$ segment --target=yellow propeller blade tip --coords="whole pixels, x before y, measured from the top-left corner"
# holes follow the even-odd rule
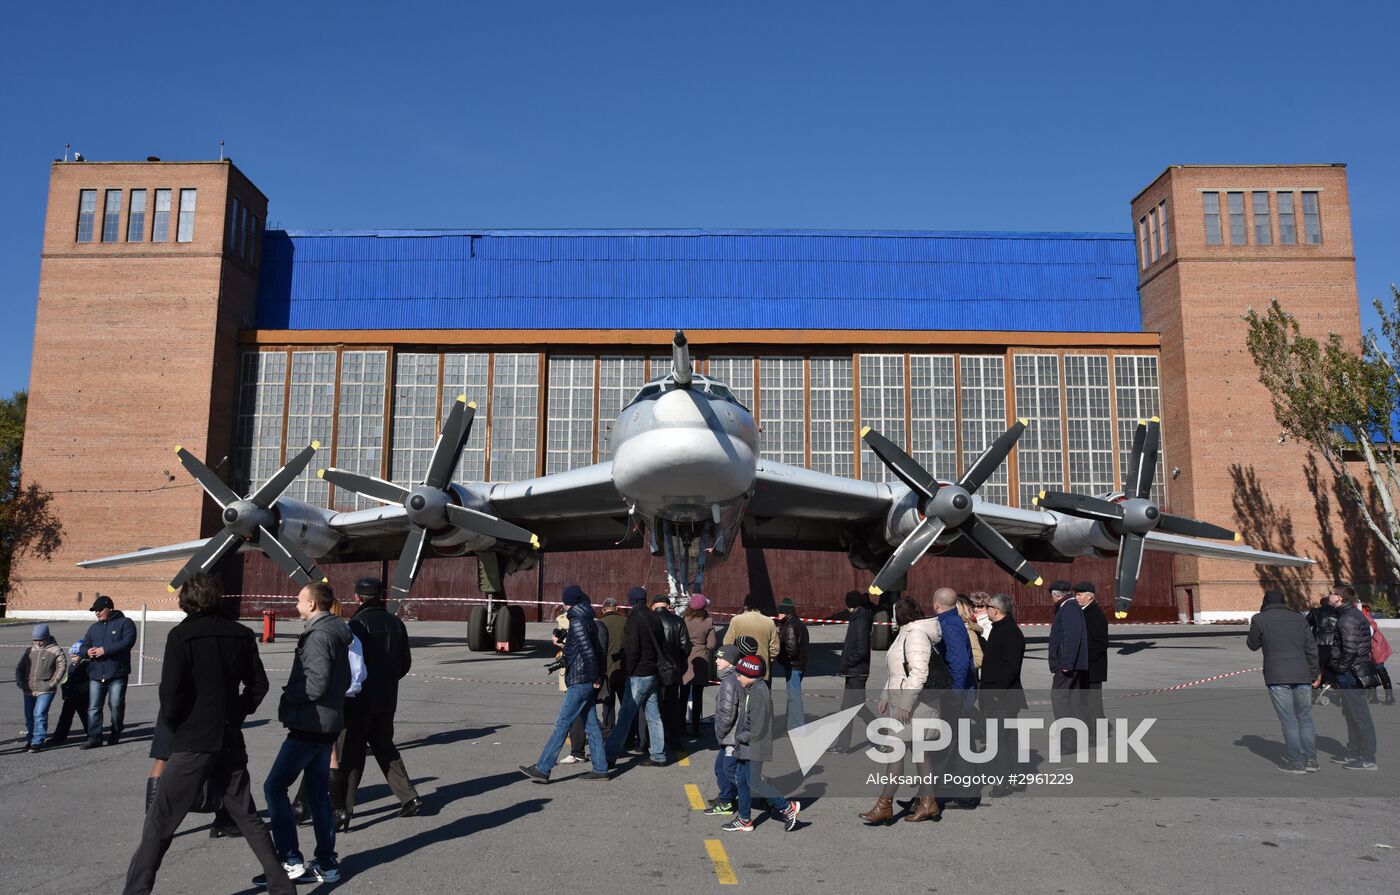
[[[1018,418],[1017,422],[1024,427],[1029,425],[1028,418]]]
[[[1242,542],[1243,540],[1242,534],[1238,532],[1234,532],[1234,542]]]
[[[313,440],[310,444],[313,450],[319,450],[321,446],[320,440]]]
[[[1032,501],[1033,506],[1034,506],[1038,507],[1039,503],[1039,497],[1034,497]]]
[[[322,579],[322,583],[329,583],[329,581],[328,577],[323,577]]]
[[[540,549],[540,542],[537,535],[532,534],[530,540],[532,548],[537,550]]]
[[[180,445],[176,445],[174,449],[175,453],[179,454],[183,449],[184,448]]]
[[[862,438],[866,437],[869,432],[872,431],[872,427],[868,426],[864,426],[860,431],[860,435]]]
[[[456,399],[457,403],[466,403],[466,396],[464,393],[458,395]]]
[[[1127,612],[1117,611],[1114,614],[1115,618],[1120,620],[1126,618],[1128,614]]]
[[[869,588],[869,593],[875,596],[879,596],[883,594],[882,589],[872,584]]]
[[[1032,586],[1038,587],[1043,585],[1043,577],[1037,577],[1033,583],[1032,581]]]
[[[1041,490],[1038,495],[1038,499],[1042,499],[1046,497],[1049,491],[1046,490]]]
[[[466,405],[471,409],[475,410],[479,407],[476,401],[471,401]]]
[[[1160,417],[1156,416],[1153,416],[1150,421],[1153,423],[1159,423],[1161,422]]]
[[[172,585],[168,584],[167,585],[167,591],[172,593],[176,590]]]
[[[317,477],[324,480],[326,470],[324,469],[318,469],[316,473]]]

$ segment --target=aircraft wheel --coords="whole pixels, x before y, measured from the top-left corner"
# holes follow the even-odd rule
[[[507,607],[511,626],[509,641],[511,652],[518,652],[524,649],[526,633],[526,613],[523,606],[512,605]]]
[[[487,610],[485,606],[477,605],[472,608],[469,618],[468,627],[468,649],[473,652],[490,652],[494,650],[494,644],[487,629]]]
[[[871,651],[887,651],[894,637],[894,630],[890,624],[892,617],[890,610],[880,609],[874,611],[872,618],[873,620],[870,638]]]

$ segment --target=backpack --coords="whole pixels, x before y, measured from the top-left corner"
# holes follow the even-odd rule
[[[648,626],[650,635],[656,652],[657,677],[661,684],[667,686],[673,686],[679,683],[681,675],[681,671],[678,665],[657,637],[655,631]]]

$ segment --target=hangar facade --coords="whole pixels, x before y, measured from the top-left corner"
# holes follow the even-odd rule
[[[268,200],[232,162],[54,163],[51,177],[25,450],[25,477],[52,490],[69,538],[53,564],[23,562],[11,613],[81,612],[94,591],[164,609],[173,563],[94,572],[73,567],[75,560],[201,537],[218,529],[217,516],[173,460],[175,443],[197,451],[240,492],[265,480],[298,448],[317,439],[327,464],[407,484],[422,479],[446,407],[463,392],[482,407],[458,469],[458,480],[517,480],[608,460],[611,420],[645,382],[669,369],[668,340],[684,328],[705,373],[725,381],[761,424],[763,455],[781,462],[876,481],[888,473],[860,444],[859,427],[873,425],[942,477],[954,478],[1016,417],[1032,423],[1008,461],[982,489],[984,498],[1025,507],[1042,488],[1098,493],[1119,489],[1137,419],[1162,416],[1164,447],[1156,494],[1171,511],[1239,527],[1251,545],[1307,554],[1334,520],[1306,484],[1304,452],[1280,438],[1244,343],[1243,310],[1277,297],[1311,331],[1360,336],[1344,166],[1169,167],[1131,202],[1130,233],[1064,233],[741,230],[267,230]],[[1354,567],[1290,577],[1246,565],[1148,554],[1133,620],[1225,619],[1256,608],[1262,580],[1303,592],[1334,577],[1360,580]],[[748,591],[795,599],[811,614],[826,614],[870,580],[843,556],[747,546],[706,582],[720,608],[734,607]],[[664,562],[642,551],[544,554],[538,567],[509,579],[510,597],[529,601],[576,580],[600,598],[636,583],[664,587]],[[929,557],[910,576],[914,592],[942,584],[1015,593],[1025,622],[1048,618],[1048,596],[1021,588],[987,562]],[[418,579],[410,615],[457,619],[478,592],[473,558],[430,558]],[[262,556],[246,556],[225,570],[248,615],[288,590]],[[302,501],[351,510],[361,505],[308,472],[285,493]],[[1046,577],[1094,578],[1111,598],[1113,558],[1084,557]],[[393,564],[327,566],[336,584]]]

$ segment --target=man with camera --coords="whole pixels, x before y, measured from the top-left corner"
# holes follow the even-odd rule
[[[577,585],[569,585],[563,592],[562,601],[566,609],[568,629],[554,631],[554,640],[563,647],[564,655],[560,661],[565,672],[566,691],[553,730],[537,762],[529,766],[520,766],[521,772],[536,783],[546,784],[571,726],[582,713],[593,769],[583,777],[589,780],[608,780],[607,756],[598,719],[593,707],[606,670],[605,652],[598,640],[593,610],[587,594]]]

